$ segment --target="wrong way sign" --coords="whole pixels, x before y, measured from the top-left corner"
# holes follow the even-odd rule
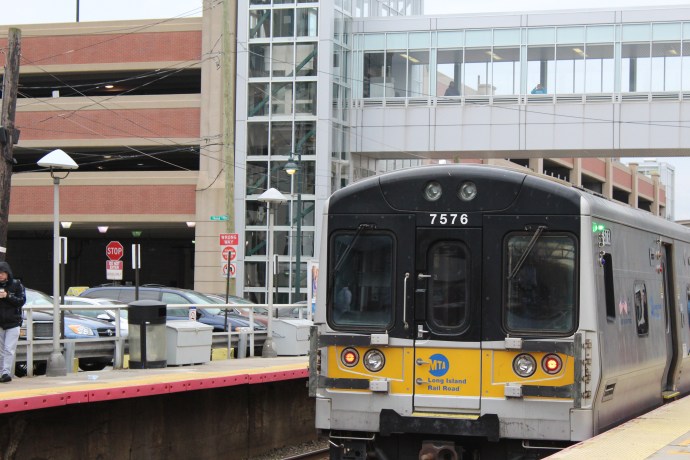
[[[219,241],[220,245],[224,246],[225,245],[232,245],[236,246],[237,245],[239,240],[238,235],[237,233],[221,233],[219,236]]]

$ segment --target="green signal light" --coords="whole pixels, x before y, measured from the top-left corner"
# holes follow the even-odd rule
[[[593,222],[592,225],[592,232],[596,233],[597,232],[601,232],[605,230],[606,230],[606,228],[604,224]]]

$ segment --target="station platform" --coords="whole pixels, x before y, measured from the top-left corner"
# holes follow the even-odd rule
[[[0,384],[0,414],[33,410],[54,407],[140,397],[241,385],[274,382],[308,377],[307,356],[291,357],[264,358],[224,359],[197,365],[171,366],[157,369],[121,369],[115,370],[108,368],[101,371],[70,373],[65,376],[55,377],[40,376],[15,378],[9,383]]]
[[[575,459],[602,460],[615,460],[619,459],[630,460],[646,459],[655,460],[667,460],[683,458],[690,458],[690,396],[675,401],[583,442],[572,446],[548,457],[551,460]]]

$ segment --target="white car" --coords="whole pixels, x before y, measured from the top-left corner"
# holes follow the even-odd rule
[[[90,298],[74,296],[64,296],[64,304],[72,306],[86,305],[91,306],[102,306],[104,309],[71,309],[72,313],[108,321],[114,323],[117,317],[117,308],[112,308],[113,306],[126,307],[126,303],[116,300],[104,298]],[[121,336],[126,338],[128,335],[128,312],[127,308],[119,308],[120,322],[120,330]]]

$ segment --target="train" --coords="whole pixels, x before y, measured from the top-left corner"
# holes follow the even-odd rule
[[[323,209],[316,308],[310,346],[309,392],[315,399],[316,429],[329,440],[331,460],[397,459],[540,459],[690,392],[690,228],[566,182],[514,168],[466,164],[424,166],[387,173],[349,185],[330,196]]]

